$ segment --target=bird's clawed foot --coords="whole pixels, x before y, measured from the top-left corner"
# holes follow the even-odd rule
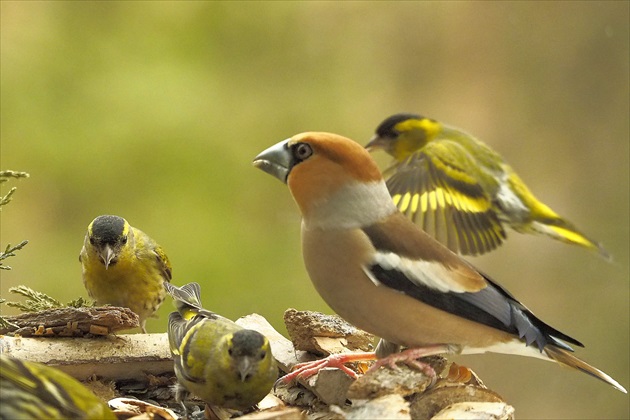
[[[357,352],[355,353],[347,353],[331,355],[323,359],[296,364],[290,373],[279,379],[278,382],[289,383],[296,379],[302,378],[306,379],[316,374],[322,369],[328,367],[332,367],[340,369],[353,379],[357,379],[357,374],[345,365],[346,363],[375,360],[376,356],[374,352]]]

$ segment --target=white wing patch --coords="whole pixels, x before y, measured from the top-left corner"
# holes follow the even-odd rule
[[[417,285],[427,287],[445,293],[451,292],[460,293],[467,292],[466,288],[459,284],[454,277],[454,273],[450,270],[438,262],[422,261],[402,257],[392,252],[377,252],[372,263],[380,266],[386,270],[396,270],[402,273],[411,282]],[[381,284],[370,272],[369,277],[376,285]]]

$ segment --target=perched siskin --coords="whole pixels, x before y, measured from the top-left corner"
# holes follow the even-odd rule
[[[180,385],[177,392],[177,400],[182,404],[187,393],[191,392],[209,404],[237,410],[243,410],[254,406],[268,394],[278,376],[278,372],[269,341],[261,334],[253,330],[244,329],[228,319],[202,308],[200,301],[200,286],[196,283],[190,283],[180,288],[165,282],[164,286],[172,297],[178,311],[170,314],[168,328],[169,344],[175,363],[175,372]]]
[[[116,419],[114,415],[104,402],[99,399],[81,383],[58,369],[33,362],[19,360],[0,353],[0,419]]]
[[[392,165],[384,173],[388,188],[398,208],[429,233],[453,251],[468,255],[482,254],[497,248],[506,239],[505,224],[518,232],[544,234],[558,240],[598,251],[605,259],[610,257],[601,245],[585,236],[574,226],[537,199],[519,177],[500,155],[485,144],[467,133],[434,120],[417,115],[404,113],[393,115],[382,122],[376,129],[376,133],[365,147],[371,151],[382,149],[394,158]]]
[[[138,314],[142,331],[146,333],[145,325],[147,318],[155,313],[165,298],[164,281],[170,282],[172,275],[171,265],[163,249],[145,233],[133,227],[122,217],[111,215],[103,215],[97,217],[90,223],[79,258],[82,265],[84,284],[89,294],[97,303],[126,307]]]

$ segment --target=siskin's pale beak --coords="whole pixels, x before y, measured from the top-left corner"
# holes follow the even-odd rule
[[[251,370],[253,369],[255,365],[252,360],[252,358],[247,356],[242,356],[238,361],[236,365],[238,372],[239,372],[241,381],[244,382],[252,376]]]
[[[369,141],[365,146],[365,150],[366,149],[370,152],[377,150],[382,149],[384,145],[384,140],[379,136],[375,134]]]
[[[105,266],[106,270],[108,269],[109,265],[113,262],[115,262],[114,259],[116,255],[115,253],[109,245],[105,245],[104,249],[100,252],[100,257],[102,260]]]

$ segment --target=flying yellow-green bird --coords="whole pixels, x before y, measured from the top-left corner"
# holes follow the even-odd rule
[[[0,353],[0,419],[117,419],[105,403],[98,398],[80,382],[58,369],[38,363],[20,360]]]
[[[581,246],[596,251],[605,258],[610,259],[609,255],[601,245],[583,234],[573,225],[535,197],[521,179],[499,154],[479,140],[467,133],[434,120],[414,114],[404,113],[390,116],[377,127],[375,134],[365,147],[370,151],[383,150],[394,158],[392,164],[384,173],[389,191],[398,208],[426,231],[452,250],[465,255],[477,255],[491,251],[499,246],[506,238],[505,225],[509,226],[517,232],[543,234],[564,242]]]
[[[183,402],[189,391],[209,404],[236,410],[243,410],[252,407],[263,399],[270,391],[278,376],[278,370],[268,339],[257,331],[242,328],[232,321],[217,314],[202,308],[200,300],[200,288],[198,283],[190,283],[180,288],[165,282],[164,287],[173,298],[177,311],[169,314],[168,333],[170,347],[174,360],[175,371],[179,384],[176,394],[176,399],[187,411]]]
[[[142,331],[146,333],[146,320],[156,312],[166,296],[163,284],[164,280],[168,282],[173,278],[171,265],[163,249],[152,239],[142,231],[131,226],[124,218],[113,215],[103,215],[97,217],[90,223],[79,258],[82,265],[83,281],[90,297],[101,305],[107,304],[129,308],[138,315]]]

